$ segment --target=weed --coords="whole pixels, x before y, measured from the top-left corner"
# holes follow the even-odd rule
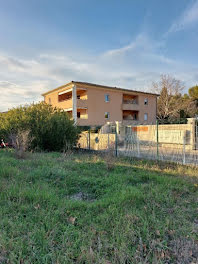
[[[179,263],[198,263],[197,248],[197,220],[198,170],[183,166],[172,166],[168,164],[161,164],[150,161],[134,160],[112,157],[112,152],[104,155],[69,153],[65,154],[53,152],[49,153],[29,153],[29,159],[17,159],[12,153],[1,150],[0,158],[0,263],[28,263],[43,264],[51,263],[100,264]]]
[[[110,149],[105,153],[104,158],[106,165],[108,171],[110,171],[114,169],[115,168],[116,160],[115,156],[114,151],[113,149]]]

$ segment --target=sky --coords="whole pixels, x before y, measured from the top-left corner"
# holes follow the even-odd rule
[[[198,84],[198,0],[84,0],[0,0],[0,111],[5,111],[13,107],[43,100],[42,93],[71,81],[71,80],[88,82],[150,92],[152,88],[152,83],[158,81],[161,74],[168,74],[184,83],[186,92],[191,86]]]

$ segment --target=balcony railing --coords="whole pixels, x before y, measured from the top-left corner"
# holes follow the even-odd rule
[[[138,103],[137,99],[123,99],[123,104],[138,104]]]
[[[79,107],[83,108],[87,108],[88,107],[88,103],[87,100],[78,99],[77,102],[77,107],[78,107],[81,108]]]
[[[130,121],[138,121],[138,117],[134,118],[136,117],[123,117],[123,120]]]
[[[80,115],[82,116],[76,118],[80,119],[88,119],[88,114],[84,115]]]

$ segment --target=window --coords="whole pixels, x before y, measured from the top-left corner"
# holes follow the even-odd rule
[[[105,102],[109,102],[110,101],[109,98],[109,94],[105,94]]]
[[[77,99],[80,99],[80,95],[77,95]]]
[[[49,98],[49,104],[51,104],[51,98]]]
[[[80,118],[80,112],[77,112],[77,118]]]
[[[110,114],[108,113],[110,112],[105,112],[105,119],[109,119]]]
[[[144,121],[147,121],[148,119],[148,114],[146,112],[144,115]]]
[[[145,98],[144,101],[144,105],[148,105],[148,98]]]

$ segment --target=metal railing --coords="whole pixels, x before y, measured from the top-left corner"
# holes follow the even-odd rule
[[[138,104],[138,103],[137,99],[123,99],[123,104]]]

